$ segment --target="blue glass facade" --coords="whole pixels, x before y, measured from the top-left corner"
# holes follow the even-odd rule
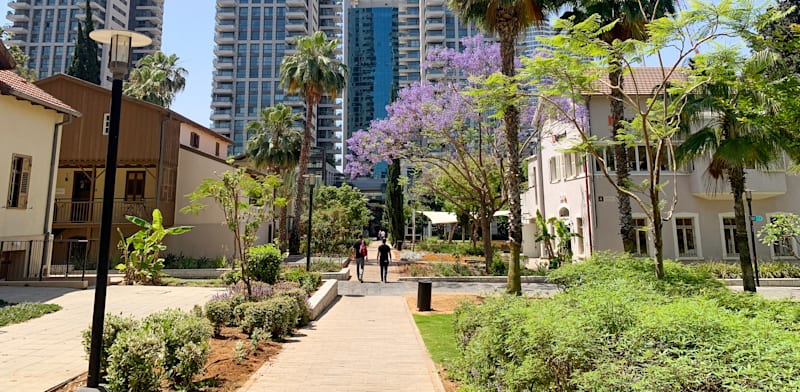
[[[399,89],[398,9],[390,7],[348,9],[348,56],[347,63],[350,68],[348,84],[347,115],[347,138],[349,139],[354,132],[368,128],[372,119],[379,119],[387,117],[386,106],[391,103],[392,89]],[[386,178],[387,164],[377,164],[373,172],[373,178]]]

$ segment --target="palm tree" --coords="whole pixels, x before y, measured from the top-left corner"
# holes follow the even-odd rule
[[[324,32],[319,31],[311,35],[299,38],[296,42],[295,53],[284,58],[280,66],[280,84],[288,94],[297,94],[305,100],[306,112],[302,147],[300,153],[294,205],[293,223],[289,246],[290,253],[298,253],[300,243],[300,225],[302,210],[303,187],[304,179],[303,175],[307,173],[312,139],[311,130],[314,110],[324,94],[329,94],[334,100],[338,92],[344,88],[346,82],[347,66],[335,57],[335,49],[341,42],[337,39],[329,41]]]
[[[286,174],[294,169],[297,165],[302,143],[302,134],[292,126],[302,117],[298,114],[293,113],[291,108],[281,103],[274,107],[263,109],[259,115],[259,119],[248,124],[247,129],[251,136],[247,144],[247,154],[257,168],[264,168],[269,172],[283,177],[288,180]],[[278,236],[281,250],[285,251],[287,240],[288,207],[284,205],[279,208]],[[287,181],[284,181],[281,191],[283,197],[289,198],[291,187]]]
[[[779,109],[775,102],[751,81],[756,80],[779,61],[779,55],[763,51],[743,60],[738,56],[730,56],[728,71],[702,87],[687,103],[684,110],[684,125],[699,124],[703,127],[689,136],[675,151],[678,163],[687,162],[700,157],[710,157],[707,173],[716,181],[728,180],[733,198],[736,228],[735,242],[738,249],[744,289],[752,292],[756,291],[753,269],[751,262],[744,206],[742,196],[746,188],[745,168],[766,169],[783,157],[783,153],[795,153],[792,146],[797,146],[798,136],[764,124],[756,119],[777,115]]]
[[[595,14],[599,15],[602,26],[616,21],[613,27],[601,34],[600,38],[610,46],[617,40],[622,41],[630,39],[644,40],[647,38],[646,25],[655,18],[662,17],[675,11],[674,0],[622,0],[616,1],[589,0],[585,1],[571,1],[573,8],[564,14],[562,18],[574,17],[576,21],[582,21]],[[624,89],[623,64],[619,51],[612,51],[612,56],[609,60],[611,69],[608,78],[611,87],[610,118],[613,140],[621,133],[624,113],[623,93]],[[620,219],[620,233],[625,253],[634,253],[636,246],[636,229],[633,224],[630,196],[618,190],[618,208]],[[618,143],[614,148],[615,171],[618,185],[624,188],[629,188],[630,174],[626,146]]]
[[[134,69],[130,71],[129,81],[125,86],[124,93],[129,96],[147,101],[168,108],[171,104],[176,94],[184,89],[186,84],[185,76],[188,72],[185,68],[178,66],[179,58],[174,54],[168,56],[161,51],[157,51],[151,55],[146,56],[139,61]]]
[[[487,33],[493,35],[497,33],[499,38],[502,63],[501,72],[508,77],[513,77],[516,72],[514,64],[516,56],[516,46],[519,35],[532,25],[540,25],[545,19],[545,10],[556,10],[555,2],[546,2],[542,0],[449,0],[449,7],[460,15],[463,20],[474,23]],[[521,180],[519,141],[519,110],[514,104],[505,108],[504,117],[504,128],[505,140],[508,157],[508,168],[505,173],[505,183],[507,191],[510,214],[509,219],[509,234],[512,260],[509,266],[507,292],[521,295],[520,264],[519,258],[522,239],[520,190]]]

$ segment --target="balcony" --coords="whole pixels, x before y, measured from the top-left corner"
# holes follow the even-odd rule
[[[695,169],[690,175],[690,188],[693,196],[708,200],[732,200],[732,196],[729,183],[727,179],[717,182],[711,178],[706,172],[707,162],[698,162],[695,162]],[[786,194],[787,190],[786,174],[784,171],[764,172],[745,169],[746,187],[753,190],[752,195],[755,200],[766,199]]]
[[[16,10],[21,9],[30,9],[32,5],[28,2],[10,1],[11,2],[7,3],[9,8]]]
[[[79,201],[75,201],[68,199],[56,199],[53,218],[53,224],[100,224],[103,204],[102,200]],[[156,208],[156,198],[131,200],[114,199],[114,203],[112,223],[117,224],[129,223],[125,218],[126,215],[130,215],[140,217],[147,219],[152,215],[152,211]]]
[[[29,22],[30,18],[27,12],[22,13],[18,12],[13,14],[10,10],[6,15],[6,19],[12,22]]]

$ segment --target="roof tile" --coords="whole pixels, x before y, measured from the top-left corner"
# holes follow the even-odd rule
[[[59,112],[76,115],[80,115],[76,110],[18,75],[10,70],[0,70],[0,94],[11,95],[20,99],[24,99],[36,104],[41,105]]]

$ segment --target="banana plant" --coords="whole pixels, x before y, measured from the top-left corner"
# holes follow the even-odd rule
[[[185,233],[191,230],[193,226],[177,226],[169,228],[164,228],[162,214],[159,209],[154,209],[152,215],[152,223],[135,216],[125,215],[128,221],[142,228],[132,235],[126,238],[119,228],[116,228],[121,238],[118,244],[124,262],[115,267],[125,274],[124,279],[126,284],[142,283],[151,284],[158,284],[164,267],[164,258],[160,257],[160,253],[168,248],[162,242],[167,235],[177,235]]]

